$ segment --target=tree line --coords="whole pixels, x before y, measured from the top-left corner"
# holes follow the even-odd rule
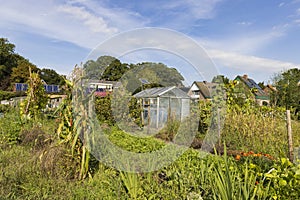
[[[33,72],[37,72],[42,80],[43,80],[48,84],[62,85],[64,82],[64,77],[56,72],[55,70],[45,68],[41,69],[27,59],[15,52],[15,45],[9,42],[7,38],[0,38],[0,90],[7,91],[11,91],[14,83],[26,83],[29,79],[29,68]]]

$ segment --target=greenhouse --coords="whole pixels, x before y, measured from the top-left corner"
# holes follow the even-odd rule
[[[170,87],[162,87],[147,89],[140,92],[133,96],[140,100],[138,101],[142,104],[143,110],[142,116],[143,124],[151,127],[152,128],[162,128],[167,121],[169,117],[173,117],[177,120],[181,121],[190,114],[190,97],[183,91],[175,86]]]

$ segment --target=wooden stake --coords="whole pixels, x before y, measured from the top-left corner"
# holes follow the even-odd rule
[[[293,150],[292,135],[291,119],[290,112],[290,110],[288,110],[286,111],[287,123],[287,128],[288,140],[289,156],[290,161],[293,162]]]
[[[220,108],[218,108],[217,111],[217,116],[218,130],[218,134],[219,144],[219,148],[221,148],[221,127],[220,112]]]

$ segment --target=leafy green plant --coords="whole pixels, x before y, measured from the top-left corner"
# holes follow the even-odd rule
[[[273,197],[273,199],[295,199],[299,198],[300,188],[300,165],[296,165],[292,163],[286,158],[282,158],[277,162],[276,162],[269,172],[265,173],[264,176],[265,179],[270,182],[271,190]]]
[[[20,133],[22,129],[23,125],[19,114],[17,110],[13,109],[9,110],[11,111],[5,113],[1,119],[0,117],[0,144],[3,145],[11,145],[20,142]]]
[[[20,108],[20,112],[21,116],[28,118],[33,118],[36,120],[41,117],[41,110],[45,108],[48,101],[48,98],[44,88],[43,85],[42,81],[37,73],[31,73],[31,69],[30,71],[30,75],[28,83],[28,89],[26,93],[27,96],[25,100],[21,103]]]
[[[269,198],[268,192],[269,186],[264,188],[264,193],[258,193],[258,191],[261,191],[263,186],[263,180],[259,179],[257,182],[258,177],[255,172],[250,169],[246,162],[241,171],[234,163],[230,161],[227,155],[226,147],[224,147],[224,155],[222,160],[218,162],[214,169],[215,175],[213,178],[216,181],[211,181],[216,183],[216,187],[213,187],[214,199],[223,199],[225,200],[242,199],[246,200],[251,199],[264,199]],[[259,183],[261,185],[256,185]]]
[[[136,173],[122,172],[121,170],[120,175],[121,179],[129,194],[131,199],[137,199],[138,195],[139,195],[140,189],[139,175]]]

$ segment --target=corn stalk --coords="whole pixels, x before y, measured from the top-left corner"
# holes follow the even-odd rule
[[[89,137],[92,125],[91,126],[92,121],[89,116],[89,112],[93,109],[90,105],[92,105],[93,99],[91,95],[86,95],[86,91],[82,86],[82,81],[83,73],[81,68],[75,67],[71,81],[66,80],[66,87],[67,97],[61,105],[59,109],[61,120],[57,132],[62,143],[66,144],[70,147],[73,157],[78,159],[79,171],[79,175],[78,177],[80,180],[85,178],[88,174],[90,157],[89,144],[90,144]]]

